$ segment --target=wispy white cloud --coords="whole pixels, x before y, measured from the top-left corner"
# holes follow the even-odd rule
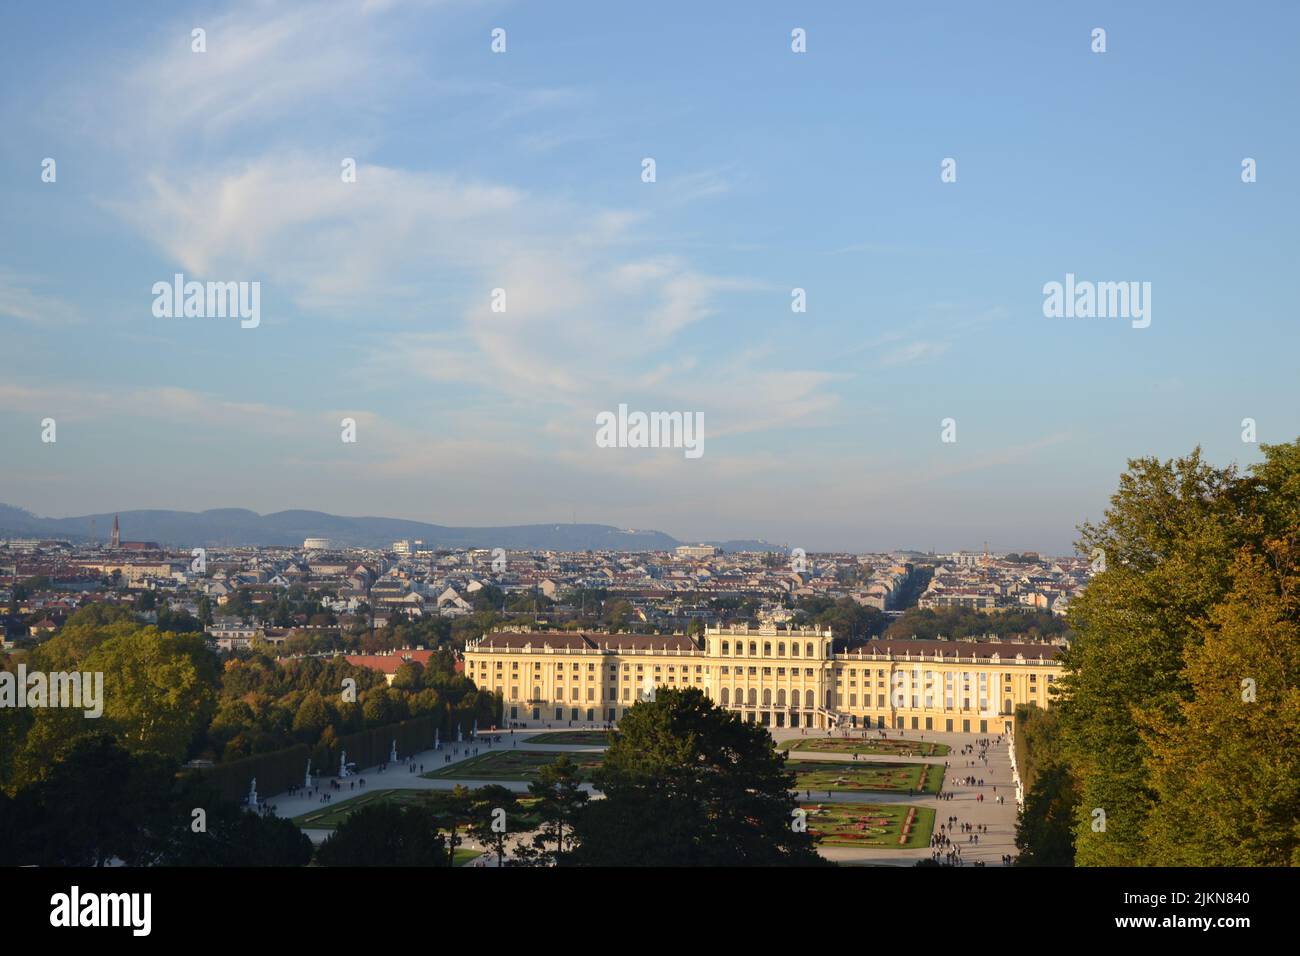
[[[644,408],[704,412],[708,442],[820,424],[838,401],[839,374],[794,366],[780,348],[717,349],[716,336],[694,335],[719,317],[731,296],[769,288],[750,276],[717,274],[673,250],[689,248],[647,228],[667,210],[727,194],[743,176],[732,166],[665,176],[644,207],[622,208],[544,192],[433,161],[419,167],[366,157],[383,127],[361,122],[343,145],[333,115],[381,117],[416,90],[488,104],[477,123],[537,152],[599,134],[567,114],[599,93],[556,86],[530,89],[439,74],[437,61],[409,57],[400,43],[406,4],[326,2],[291,8],[250,0],[199,24],[207,30],[207,54],[189,51],[189,23],[173,20],[130,67],[87,71],[99,109],[85,119],[138,174],[100,202],[191,279],[261,280],[265,322],[293,321],[303,335],[347,335],[359,360],[343,376],[369,383],[370,409],[284,408],[191,389],[63,390],[63,406],[88,417],[119,416],[237,431],[246,419],[254,433],[278,438],[286,461],[307,472],[328,461],[330,472],[359,483],[384,474],[398,481],[454,472],[467,494],[544,460],[588,493],[608,477],[683,475],[679,461],[597,453],[594,415],[625,401]],[[431,410],[448,391],[472,390],[478,410],[419,424],[407,409],[384,404],[387,385],[432,382]],[[336,459],[338,417],[358,419],[366,454]],[[0,403],[47,407],[59,388],[18,393],[12,385]],[[358,159],[356,183],[339,176],[345,155]],[[292,306],[291,317],[267,316],[271,301]],[[506,312],[489,308],[496,287],[506,291]],[[15,313],[34,314],[33,304],[13,297]],[[728,467],[719,462],[696,467],[696,476]],[[752,450],[731,461],[754,461]]]
[[[45,327],[83,322],[83,317],[79,308],[58,296],[36,290],[47,284],[36,277],[26,276],[0,271],[0,316],[35,326]]]

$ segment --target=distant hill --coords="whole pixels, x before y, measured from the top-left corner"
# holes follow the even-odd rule
[[[300,547],[306,537],[324,537],[339,545],[359,547],[385,547],[400,539],[421,539],[430,546],[443,548],[502,547],[506,549],[580,551],[588,550],[637,551],[670,550],[681,543],[660,531],[626,530],[600,524],[551,524],[492,527],[450,527],[415,521],[377,517],[345,517],[314,511],[292,510],[263,515],[244,509],[217,509],[200,512],[148,510],[118,512],[122,539],[155,541],[166,546],[271,546]],[[65,518],[42,518],[16,507],[0,504],[0,536],[57,538],[75,541],[88,541],[93,518],[100,542],[109,538],[114,512]]]

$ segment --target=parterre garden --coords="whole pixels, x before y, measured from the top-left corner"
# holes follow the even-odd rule
[[[913,806],[835,803],[803,803],[808,831],[820,845],[831,846],[912,849],[927,847],[933,830],[935,813],[933,809]]]
[[[796,789],[804,791],[859,791],[937,793],[941,789],[944,767],[934,764],[898,764],[874,762],[846,762],[791,760],[785,765],[796,774]]]
[[[777,746],[782,749],[820,753],[839,753],[928,757],[946,756],[950,751],[950,746],[930,741],[861,737],[798,737],[780,742]]]

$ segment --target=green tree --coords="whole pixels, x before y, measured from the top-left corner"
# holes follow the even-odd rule
[[[1296,730],[1292,699],[1295,607],[1293,550],[1300,527],[1300,442],[1260,446],[1265,459],[1242,476],[1234,469],[1205,465],[1198,452],[1170,463],[1147,458],[1131,462],[1101,523],[1081,526],[1080,551],[1106,563],[1069,611],[1077,636],[1064,658],[1061,710],[1062,751],[1080,796],[1075,812],[1076,862],[1081,865],[1162,865],[1170,863],[1278,862],[1295,857],[1294,813],[1280,821],[1272,807],[1296,805],[1296,762],[1277,755],[1277,741]],[[1260,690],[1255,705],[1243,707],[1241,681],[1250,678]],[[1092,825],[1104,810],[1105,827]]]
[[[220,800],[200,784],[191,783],[184,787],[172,802],[169,825],[149,852],[147,862],[151,865],[176,866],[303,866],[310,862],[314,851],[311,841],[291,820],[251,812],[236,804]],[[195,808],[204,810],[202,830],[196,832]]]
[[[1287,541],[1274,541],[1264,555],[1243,550],[1233,569],[1233,589],[1202,625],[1203,643],[1188,648],[1186,675],[1192,690],[1192,699],[1182,702],[1177,720],[1159,711],[1144,712],[1143,741],[1150,751],[1151,782],[1157,805],[1145,826],[1150,855],[1172,866],[1300,866],[1300,699],[1300,529]]]
[[[1024,808],[1019,812],[1015,842],[1020,852],[1015,863],[1020,866],[1073,866],[1075,858],[1073,834],[1074,820],[1077,811],[1078,797],[1068,767],[1056,762],[1044,768],[1026,794]]]
[[[462,827],[466,826],[471,816],[471,792],[465,787],[458,784],[453,787],[451,791],[444,791],[430,796],[427,805],[431,808],[436,826],[447,834],[444,838],[447,856],[446,865],[450,866],[454,865],[455,851],[464,842],[458,834]]]
[[[11,851],[19,863],[49,866],[103,866],[116,857],[129,864],[143,860],[155,834],[166,828],[170,812],[168,803],[175,765],[155,754],[133,755],[107,734],[80,737],[42,779],[17,792],[12,806],[20,839],[17,847]]]
[[[518,847],[516,854],[521,863],[534,866],[559,865],[567,861],[575,846],[574,828],[576,821],[589,799],[589,794],[581,788],[581,778],[577,766],[567,754],[562,754],[557,760],[540,768],[537,780],[529,784],[529,793],[537,800],[534,811],[540,819],[542,825],[530,844]]]
[[[295,736],[301,743],[312,744],[317,742],[321,733],[330,722],[329,712],[321,695],[312,690],[303,699],[294,717],[292,729]]]
[[[423,672],[423,665],[416,661],[407,661],[400,665],[395,672],[391,687],[396,690],[403,691],[417,691],[422,688]]]
[[[635,614],[633,607],[628,601],[621,599],[608,602],[605,606],[605,620],[609,630],[613,632],[619,632],[625,630],[630,630],[630,622]]]
[[[401,806],[385,803],[375,803],[361,808],[349,815],[329,838],[316,849],[316,863],[322,866],[447,866],[450,861],[444,838],[437,829],[434,811],[428,805],[416,804]]]
[[[510,835],[524,830],[519,803],[513,791],[501,785],[488,785],[474,791],[471,796],[470,807],[470,832],[476,840],[496,853],[498,866],[504,866],[506,848]]]
[[[409,715],[404,699],[387,687],[380,687],[367,692],[362,703],[362,709],[367,727],[377,727],[397,722],[406,719]]]
[[[1071,605],[1070,615],[1077,637],[1063,658],[1062,734],[1066,758],[1080,789],[1075,831],[1076,861],[1081,865],[1125,866],[1147,863],[1143,830],[1156,802],[1147,769],[1149,749],[1141,737],[1136,713],[1139,708],[1177,718],[1179,703],[1191,693],[1183,670],[1184,650],[1198,641],[1196,624],[1227,591],[1229,556],[1244,539],[1243,496],[1235,469],[1213,467],[1202,461],[1199,451],[1171,463],[1148,458],[1130,462],[1102,522],[1081,525],[1080,551],[1106,566]],[[1098,808],[1105,813],[1105,828],[1093,828]]]
[[[154,751],[180,760],[196,733],[205,730],[215,710],[216,660],[198,635],[163,634],[152,628],[143,628],[128,637],[114,637],[95,648],[83,663],[86,670],[104,673],[104,719],[121,737],[123,743],[132,751]]]
[[[596,865],[730,866],[741,865],[817,865],[825,862],[815,851],[810,834],[794,826],[797,816],[793,774],[785,770],[785,755],[776,750],[766,729],[713,704],[698,688],[658,690],[654,700],[636,704],[624,716],[594,780],[606,799],[592,803],[577,817],[575,863]]]

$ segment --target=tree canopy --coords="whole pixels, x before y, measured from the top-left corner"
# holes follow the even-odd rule
[[[814,850],[811,836],[795,828],[797,805],[793,795],[793,775],[784,769],[785,755],[776,750],[766,729],[713,704],[699,689],[658,689],[654,700],[637,703],[625,715],[593,780],[606,799],[591,802],[576,818],[573,863],[595,865],[731,866],[740,865],[808,865],[823,862]]]
[[[1071,834],[1078,865],[1278,865],[1300,861],[1295,809],[1300,803],[1300,757],[1292,745],[1300,725],[1300,605],[1297,601],[1297,549],[1300,545],[1300,442],[1260,447],[1265,460],[1246,470],[1209,465],[1198,451],[1174,461],[1132,460],[1101,522],[1082,524],[1079,549],[1103,568],[1069,610],[1076,637],[1063,659],[1065,674],[1060,684],[1061,758],[1077,796]]]

